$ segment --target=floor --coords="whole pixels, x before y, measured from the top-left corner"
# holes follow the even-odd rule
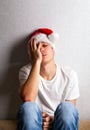
[[[16,130],[16,121],[14,120],[0,120],[0,130]],[[90,130],[90,120],[88,121],[80,121],[80,125],[79,130]]]

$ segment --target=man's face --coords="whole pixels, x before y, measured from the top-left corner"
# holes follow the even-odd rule
[[[45,42],[41,42],[41,46],[40,50],[42,55],[42,63],[48,63],[53,60],[54,60],[54,51],[53,47],[49,44]]]

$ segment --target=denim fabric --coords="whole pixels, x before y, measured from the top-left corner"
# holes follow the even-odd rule
[[[78,130],[78,126],[79,116],[78,112],[76,108],[73,104],[72,102],[64,102],[60,104],[57,108],[54,114],[54,123],[53,130]]]
[[[42,130],[42,113],[38,105],[34,102],[26,102],[24,103],[20,106],[20,107],[19,111],[17,115],[17,119],[18,121],[17,126],[17,130]],[[78,125],[79,117],[78,112],[76,108],[73,104],[74,103],[68,102],[61,102],[63,103],[59,104],[54,114],[54,122],[52,130],[78,130]]]

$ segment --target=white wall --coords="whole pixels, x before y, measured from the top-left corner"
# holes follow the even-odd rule
[[[19,87],[18,78],[18,74],[19,68],[23,65],[28,62],[28,59],[26,51],[26,41],[29,34],[35,29],[39,27],[48,27],[53,29],[59,33],[60,34],[60,38],[58,43],[57,44],[57,48],[56,61],[57,63],[70,66],[77,71],[78,75],[79,85],[80,89],[80,93],[81,95],[78,102],[78,107],[80,114],[80,118],[83,119],[90,119],[90,104],[89,100],[90,92],[90,57],[89,59],[90,53],[90,1],[88,0],[38,0],[40,1],[34,0],[0,0],[0,119],[14,119],[16,118],[16,114],[19,106],[20,101],[18,97],[18,85]]]

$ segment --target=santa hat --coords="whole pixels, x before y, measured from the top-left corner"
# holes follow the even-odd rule
[[[54,31],[48,28],[40,28],[36,30],[30,35],[29,39],[31,39],[35,38],[36,40],[36,44],[40,42],[46,42],[50,44],[54,49],[55,47],[55,42],[58,40],[59,36],[57,33],[53,32]]]

